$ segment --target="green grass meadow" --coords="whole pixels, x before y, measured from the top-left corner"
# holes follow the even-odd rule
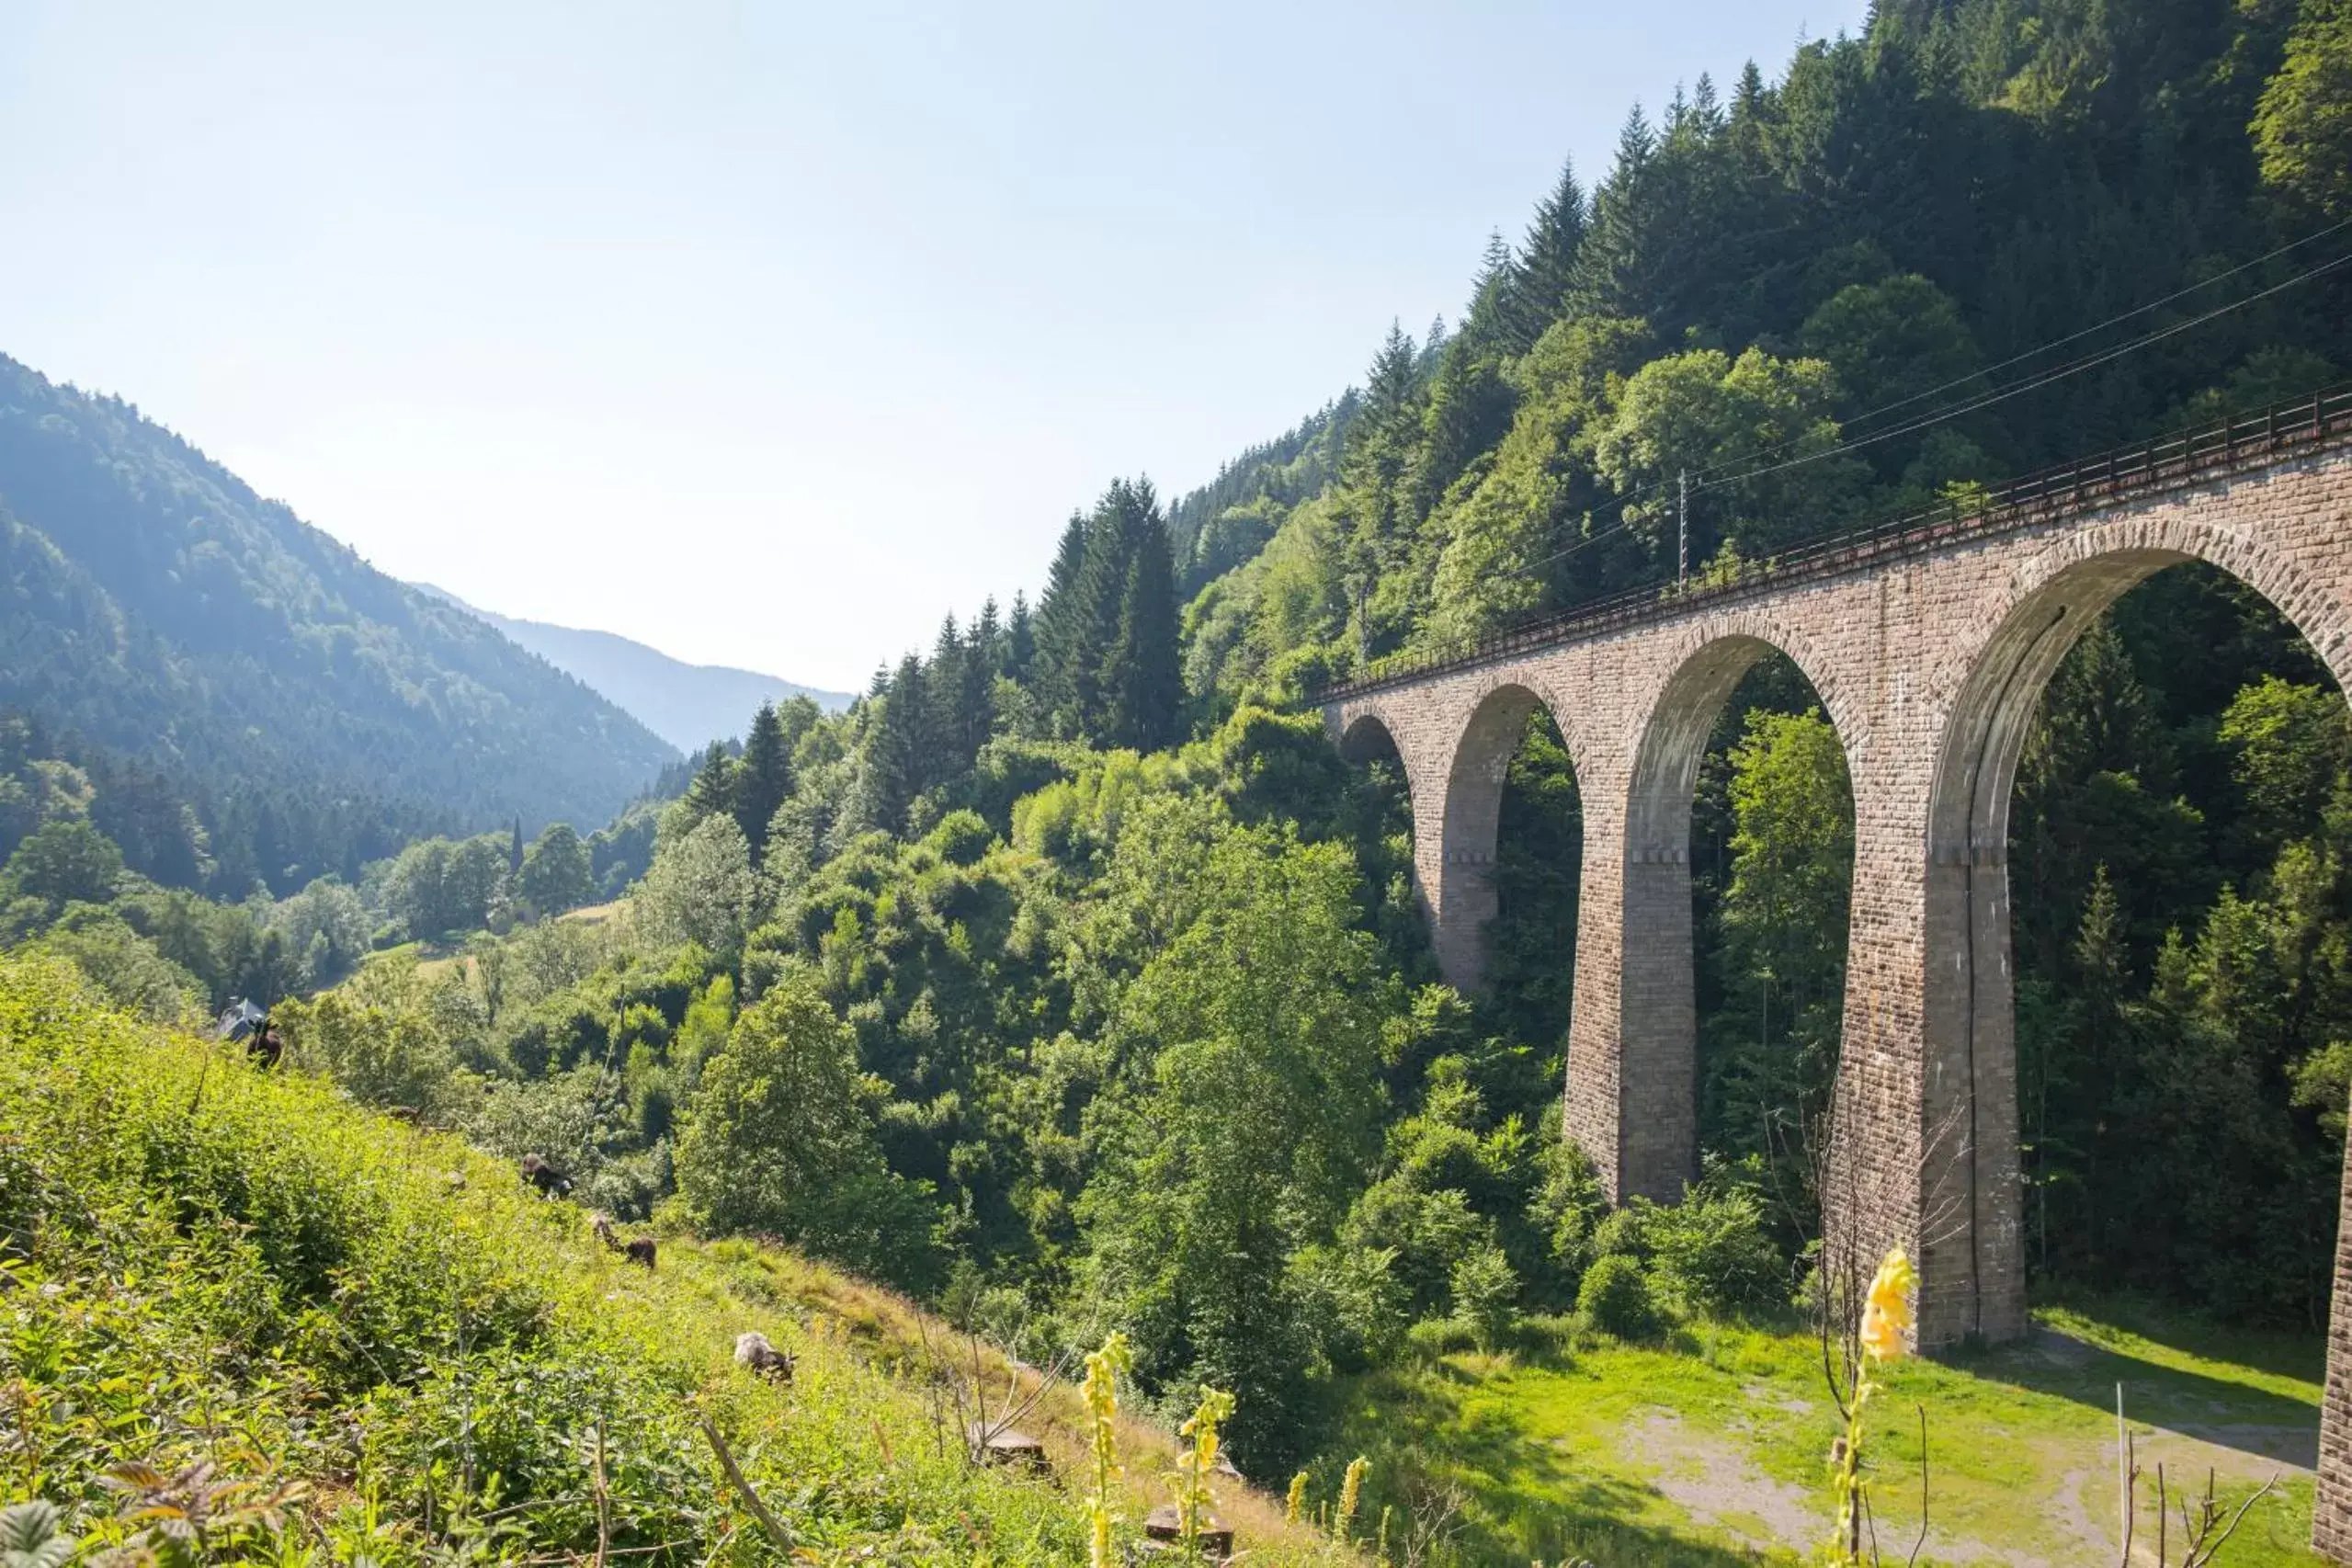
[[[1513,1355],[1453,1354],[1358,1381],[1341,1412],[1342,1442],[1371,1456],[1379,1502],[1402,1513],[1451,1497],[1463,1556],[1493,1564],[1588,1559],[1606,1564],[1701,1565],[1815,1557],[1832,1531],[1828,1454],[1842,1427],[1827,1392],[1816,1342],[1800,1327],[1696,1327],[1654,1348],[1580,1335],[1567,1323],[1538,1323]],[[2119,1382],[2139,1464],[2134,1560],[2153,1561],[2157,1464],[2176,1499],[2184,1483],[2201,1493],[2210,1468],[2219,1497],[2234,1506],[2277,1473],[2278,1490],[2256,1505],[2218,1561],[2243,1568],[2321,1562],[2307,1547],[2324,1349],[2319,1336],[2213,1330],[2129,1301],[2044,1304],[2028,1342],[1886,1367],[1869,1409],[1867,1447],[1875,1538],[1884,1560],[1945,1562],[2113,1563],[2117,1559],[2116,1388]],[[1920,1542],[1922,1410],[1927,1458],[1927,1534]],[[2179,1561],[2177,1512],[2167,1542]]]

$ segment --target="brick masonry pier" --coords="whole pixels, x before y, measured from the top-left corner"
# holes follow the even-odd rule
[[[2342,687],[2352,675],[2352,397],[2338,397],[2102,459],[2007,488],[1986,511],[1824,541],[1726,587],[1630,597],[1323,694],[1324,721],[1345,754],[1361,758],[1394,748],[1413,799],[1415,881],[1444,973],[1466,991],[1482,985],[1503,775],[1537,707],[1552,715],[1573,761],[1585,817],[1565,1108],[1566,1130],[1596,1163],[1612,1198],[1675,1198],[1696,1167],[1696,1074],[1689,852],[1691,803],[1706,739],[1742,675],[1777,651],[1808,676],[1842,740],[1853,785],[1856,832],[1837,1131],[1853,1193],[1833,1202],[1868,1256],[1900,1244],[1920,1262],[1922,1346],[2017,1337],[2026,1330],[2006,843],[2014,772],[2047,681],[2079,634],[2128,589],[2170,564],[2207,562],[2261,592],[2305,637]],[[2352,1562],[2352,1255],[2339,1239],[2313,1540],[2323,1552]]]

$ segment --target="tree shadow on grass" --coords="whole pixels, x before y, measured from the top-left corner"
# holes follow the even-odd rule
[[[1658,1493],[1644,1482],[1580,1468],[1558,1444],[1529,1436],[1501,1405],[1466,1410],[1463,1397],[1477,1382],[1442,1361],[1403,1387],[1384,1392],[1382,1432],[1393,1437],[1369,1451],[1377,1491],[1395,1506],[1399,1527],[1432,1496],[1456,1490],[1460,1507],[1449,1533],[1449,1560],[1462,1563],[1513,1568],[1527,1562],[1589,1561],[1614,1568],[1748,1568],[1771,1559],[1763,1553],[1688,1535],[1651,1518],[1661,1506]]]
[[[2104,1346],[2038,1319],[2027,1338],[2013,1344],[1961,1349],[1938,1358],[1971,1375],[2113,1413],[2119,1382],[2129,1420],[2155,1425],[2252,1456],[2312,1469],[2317,1460],[2319,1411],[2315,1396],[2308,1400],[2199,1371],[2168,1366],[2128,1351]],[[2065,1302],[2082,1315],[2182,1353],[2246,1366],[2279,1377],[2314,1381],[2321,1371],[2324,1347],[2315,1342],[2305,1347],[2295,1336],[2233,1330],[2188,1321],[2130,1301]]]

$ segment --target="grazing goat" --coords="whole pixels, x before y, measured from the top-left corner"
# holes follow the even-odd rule
[[[740,1334],[735,1340],[734,1359],[737,1364],[773,1381],[789,1383],[793,1377],[793,1359],[789,1354],[778,1350],[763,1333],[752,1331]]]
[[[597,1210],[589,1215],[589,1226],[597,1240],[608,1250],[623,1253],[629,1261],[640,1264],[651,1270],[655,1267],[657,1244],[652,1237],[622,1238],[611,1215]]]
[[[537,1153],[524,1155],[519,1164],[522,1176],[544,1197],[568,1196],[573,1185],[561,1170]]]

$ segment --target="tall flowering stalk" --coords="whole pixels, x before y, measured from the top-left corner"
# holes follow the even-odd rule
[[[1180,1435],[1191,1440],[1191,1448],[1179,1454],[1174,1488],[1179,1518],[1179,1538],[1187,1551],[1196,1544],[1202,1517],[1212,1501],[1208,1485],[1208,1476],[1213,1472],[1219,1448],[1219,1426],[1233,1414],[1236,1401],[1232,1393],[1205,1387],[1194,1414],[1181,1426]]]
[[[1301,1522],[1309,1478],[1308,1471],[1301,1470],[1292,1478],[1286,1499],[1285,1523],[1295,1524]]]
[[[1091,1527],[1090,1568],[1111,1568],[1111,1483],[1119,1471],[1116,1455],[1115,1422],[1118,1407],[1117,1380],[1131,1371],[1131,1352],[1124,1333],[1113,1332],[1100,1349],[1086,1356],[1086,1372],[1082,1391],[1090,1414],[1091,1445],[1095,1466],[1095,1485],[1088,1506]]]
[[[1332,1540],[1343,1543],[1349,1539],[1358,1506],[1362,1482],[1369,1470],[1369,1460],[1359,1455],[1348,1464],[1345,1472],[1332,1527]]]
[[[1869,1364],[1893,1361],[1905,1354],[1915,1320],[1914,1300],[1918,1283],[1917,1271],[1903,1250],[1898,1247],[1886,1255],[1869,1286],[1858,1335],[1865,1359],[1847,1403],[1847,1428],[1844,1438],[1833,1456],[1833,1475],[1838,1508],[1836,1548],[1845,1562],[1858,1564],[1861,1554],[1861,1513],[1866,1484],[1860,1474],[1864,1409],[1877,1386],[1869,1374]]]

